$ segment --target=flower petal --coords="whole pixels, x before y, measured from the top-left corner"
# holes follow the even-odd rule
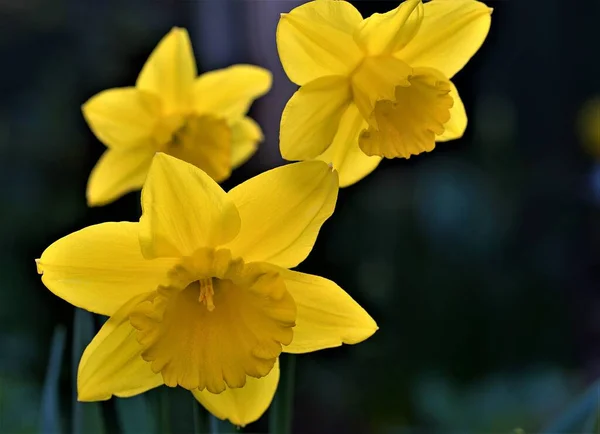
[[[245,117],[234,122],[231,126],[231,158],[232,168],[237,168],[243,164],[256,152],[259,141],[260,143],[264,138],[260,126],[252,119],[248,117]]]
[[[354,35],[355,40],[361,48],[371,55],[391,54],[406,46],[416,34],[422,22],[424,10],[421,0],[406,0],[396,8],[386,13],[382,14],[376,13],[364,20],[356,31]]]
[[[339,181],[340,187],[346,187],[357,182],[372,172],[378,166],[382,159],[380,156],[368,156],[359,148],[358,139],[360,132],[367,128],[368,125],[354,104],[350,104],[341,119],[338,130],[331,146],[323,153],[316,158],[332,164],[334,169],[339,173]]]
[[[150,364],[142,359],[141,354],[143,348],[136,339],[136,331],[129,322],[129,313],[132,308],[149,296],[149,294],[142,294],[130,300],[112,316],[107,321],[83,353],[78,370],[78,401],[93,401],[108,400],[111,396],[128,397],[139,394],[163,384],[162,374],[155,374],[151,369]]]
[[[42,282],[56,295],[76,306],[102,315],[111,315],[127,301],[136,295],[150,291],[166,281],[167,271],[176,263],[170,259],[145,260],[142,256],[138,240],[138,224],[126,222],[114,223],[110,222],[87,227],[62,238],[48,247],[37,261],[38,272],[42,274]]]
[[[350,102],[352,97],[349,80],[341,76],[330,76],[317,79],[303,86],[293,95],[284,108],[281,119],[280,132],[280,151],[285,160],[299,160],[312,159],[325,151],[332,142],[343,114]]]
[[[436,141],[442,142],[457,139],[463,136],[467,126],[467,117],[464,105],[454,84],[450,82],[451,89],[449,94],[453,100],[453,106],[450,110],[450,120],[443,125],[445,129],[444,133],[436,137]]]
[[[239,210],[242,225],[239,235],[230,243],[224,246],[232,251],[233,256],[241,257],[247,262],[264,261],[287,268],[294,267],[305,259],[313,247],[321,225],[333,213],[337,199],[338,183],[338,174],[322,161],[308,161],[283,166],[263,173],[243,183],[231,190],[228,194]]]
[[[161,151],[176,158],[190,163],[199,168],[217,182],[222,182],[231,175],[231,130],[226,119],[210,115],[189,116],[184,126],[177,131],[170,142],[162,147]]]
[[[141,189],[145,181],[154,153],[151,148],[143,147],[134,148],[120,151],[110,149],[105,151],[91,172],[88,182],[86,194],[87,200],[89,206],[100,206],[112,202],[128,192]]]
[[[282,14],[278,25],[276,36],[278,51],[283,67],[290,80],[299,85],[303,85],[308,82],[327,75],[348,75],[360,61],[363,55],[352,36],[355,30],[362,20],[362,15],[349,3],[344,1],[322,0],[309,2],[293,9],[289,14]]]
[[[167,112],[171,112],[178,108],[187,108],[191,102],[191,96],[192,86],[197,74],[196,64],[189,36],[186,30],[181,28],[173,28],[159,43],[149,57],[138,77],[136,84],[136,88],[150,92],[160,97],[164,104]]]
[[[368,313],[341,288],[333,282],[321,277],[288,270],[284,270],[279,273],[284,279],[289,292],[295,300],[297,309],[296,325],[294,329],[294,337],[291,344],[283,347],[283,351],[289,353],[304,353],[339,346],[343,344],[355,344],[361,342],[369,337],[378,330],[378,326]]]
[[[219,394],[214,394],[206,390],[200,391],[196,390],[192,392],[195,398],[211,413],[222,420],[227,419],[232,423],[242,427],[259,419],[269,407],[276,391],[280,375],[279,362],[277,360],[271,372],[265,377],[258,379],[251,377],[247,377],[245,386],[241,388],[228,388],[223,392]]]
[[[196,79],[193,86],[194,108],[198,114],[208,113],[217,114],[229,118],[242,117],[248,110],[253,101],[269,91],[272,83],[272,75],[270,71],[254,65],[235,65],[230,67],[205,73]]]
[[[140,243],[144,257],[151,258],[165,256],[179,257],[188,256],[201,247],[212,247],[228,242],[236,236],[240,228],[240,217],[233,202],[215,181],[203,171],[188,163],[162,153],[157,153],[153,160],[142,194],[142,204],[143,214],[140,220]]]
[[[490,27],[492,9],[480,2],[472,0],[432,0],[424,5],[424,17],[421,27],[413,39],[401,50],[397,52],[396,56],[414,67],[428,67],[437,69],[449,78],[453,77],[468,61],[478,50],[487,36]]]
[[[161,102],[155,95],[132,87],[105,90],[97,94],[88,100],[82,107],[83,114],[89,126],[98,139],[108,147],[121,150],[141,146],[152,146],[152,133],[161,114]]]

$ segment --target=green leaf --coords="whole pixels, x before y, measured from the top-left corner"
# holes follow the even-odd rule
[[[294,354],[282,354],[280,357],[281,375],[280,380],[269,414],[269,432],[272,434],[291,434],[292,430],[294,385],[295,379],[295,366],[296,360]]]
[[[72,434],[103,434],[107,431],[105,425],[102,415],[101,403],[91,402],[82,403],[77,400],[77,373],[79,362],[84,351],[93,338],[96,332],[94,324],[94,318],[91,313],[75,307],[72,350],[73,384]]]
[[[61,325],[57,325],[54,330],[52,340],[48,365],[42,393],[40,427],[40,433],[45,434],[54,434],[63,432],[59,400],[60,402],[60,377],[65,347],[66,337],[66,331],[65,327]]]
[[[547,426],[541,433],[553,434],[582,432],[586,433],[590,431],[581,431],[588,425],[595,425],[596,417],[598,410],[598,403],[600,400],[600,379],[597,379],[588,389],[584,394]]]

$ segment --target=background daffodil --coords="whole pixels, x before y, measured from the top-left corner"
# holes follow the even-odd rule
[[[159,153],[153,160],[142,194],[143,215],[138,223],[107,223],[91,226],[60,239],[45,250],[37,263],[44,283],[52,292],[76,306],[110,317],[82,355],[78,373],[78,395],[82,401],[106,400],[113,395],[124,397],[135,395],[160,385],[180,386],[192,391],[197,400],[216,416],[242,426],[258,419],[271,403],[279,378],[278,356],[281,352],[302,353],[364,340],[378,330],[375,322],[350,296],[334,283],[324,278],[288,270],[304,260],[312,248],[322,223],[333,213],[337,197],[338,175],[322,161],[312,161],[293,164],[268,171],[225,193],[214,180],[201,170],[181,160]]]
[[[434,148],[436,141],[445,141],[461,137],[467,125],[465,109],[450,79],[462,68],[483,43],[490,26],[492,10],[482,3],[472,0],[433,0],[425,4],[418,0],[407,0],[390,12],[373,15],[365,19],[349,2],[333,0],[317,0],[300,6],[281,16],[277,31],[277,45],[282,64],[289,78],[301,87],[287,103],[281,119],[280,144],[283,157],[289,160],[321,159],[333,163],[340,175],[340,186],[347,186],[361,179],[375,169],[382,158],[409,157]]]
[[[188,33],[185,29],[175,28],[160,41],[148,59],[138,77],[135,87],[110,89],[97,94],[83,105],[84,116],[93,132],[108,148],[95,166],[88,181],[87,194],[88,205],[104,205],[128,192],[142,187],[154,155],[158,150],[189,162],[202,169],[219,183],[229,177],[232,169],[242,164],[255,152],[258,142],[262,140],[262,130],[253,120],[245,116],[253,100],[270,90],[272,78],[269,71],[252,65],[237,65],[197,76],[196,65]]]

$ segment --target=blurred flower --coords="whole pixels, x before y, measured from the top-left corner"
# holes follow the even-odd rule
[[[482,3],[472,0],[433,0],[425,4],[418,0],[407,0],[395,9],[384,14],[374,14],[365,20],[349,2],[333,0],[317,0],[300,6],[281,17],[277,31],[278,52],[289,79],[301,87],[288,102],[281,119],[281,150],[283,157],[289,160],[302,160],[316,158],[333,163],[340,175],[340,186],[346,186],[358,181],[375,169],[382,158],[409,157],[434,148],[436,142],[460,138],[468,124],[465,109],[450,79],[463,67],[483,43],[490,26],[492,10]]]
[[[300,353],[360,342],[378,330],[375,322],[352,298],[333,282],[320,277],[288,270],[304,260],[312,248],[321,225],[333,212],[337,198],[338,175],[323,162],[315,161],[292,164],[263,173],[226,193],[206,174],[188,163],[159,153],[152,163],[142,194],[143,214],[139,223],[106,223],[89,227],[62,238],[47,248],[37,263],[44,283],[52,292],[76,306],[111,317],[83,353],[78,372],[78,398],[84,401],[105,400],[114,395],[124,397],[135,395],[162,384],[190,389],[200,403],[219,418],[226,418],[239,426],[257,420],[270,404],[279,379],[278,356],[282,352]]]
[[[150,56],[138,77],[135,87],[110,89],[97,94],[83,105],[83,113],[92,131],[108,148],[96,165],[90,176],[87,189],[87,199],[90,206],[107,204],[128,192],[142,187],[155,152],[163,152],[193,164],[201,169],[219,183],[229,177],[232,169],[242,164],[254,153],[262,135],[260,127],[245,115],[254,99],[266,93],[270,88],[272,79],[269,71],[252,65],[238,65],[197,76],[196,65],[189,37],[185,29],[174,28],[158,45]]]
[[[589,100],[583,107],[580,112],[579,121],[579,129],[582,142],[588,153],[596,157],[600,157],[600,97],[596,97],[596,98]]]

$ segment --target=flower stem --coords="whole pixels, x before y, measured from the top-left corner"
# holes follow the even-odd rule
[[[293,410],[293,403],[295,376],[295,369],[296,359],[294,355],[290,354],[282,354],[280,357],[280,367],[281,373],[278,388],[272,404],[269,416],[269,430],[271,434],[291,434],[292,430]]]
[[[192,399],[193,429],[194,427],[193,434],[205,434],[209,432],[209,428],[208,426],[209,422],[208,415],[207,411],[200,405],[196,399],[192,395]]]
[[[157,390],[158,410],[158,431],[162,434],[171,434],[170,419],[170,414],[168,393],[169,391],[167,387],[163,386]]]

